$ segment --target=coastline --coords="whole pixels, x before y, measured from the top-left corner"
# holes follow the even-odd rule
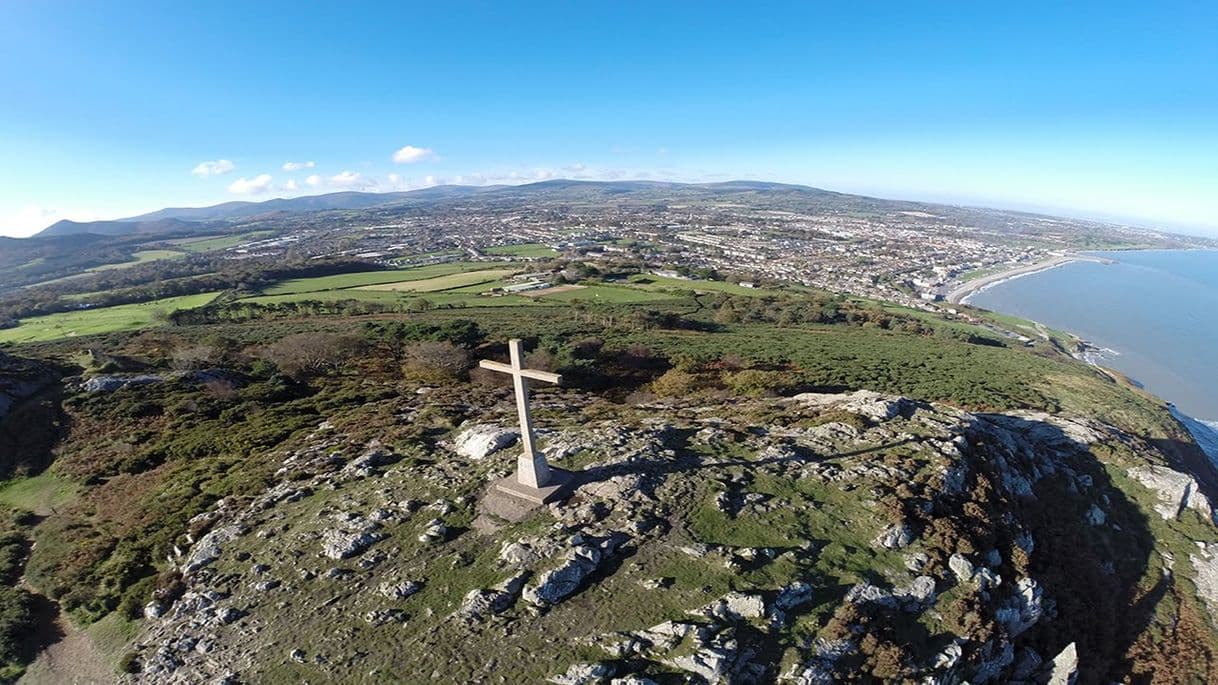
[[[1145,388],[1139,380],[1125,372],[1109,368],[1106,363],[1108,358],[1121,355],[1120,351],[1097,344],[1077,333],[1068,325],[1055,327],[1074,339],[1074,349],[1069,351],[1070,356],[1106,375],[1129,382],[1151,394],[1164,404],[1171,414],[1192,437],[1214,467],[1218,469],[1218,417],[1199,418],[1183,412],[1171,401],[1158,392]],[[1115,263],[1111,259],[1090,255],[1063,254],[1037,263],[1011,269],[967,282],[951,292],[947,299],[951,303],[966,304],[971,297],[994,286],[1022,277],[1047,271],[1077,261],[1089,261],[1101,263]],[[1016,315],[1039,327],[1044,325],[1025,315]]]
[[[1172,401],[1165,399],[1160,395],[1147,389],[1136,379],[1114,369],[1110,369],[1101,363],[1105,354],[1120,355],[1120,351],[1098,346],[1075,333],[1066,330],[1075,339],[1078,351],[1072,352],[1071,356],[1115,380],[1123,380],[1130,383],[1161,401],[1171,414],[1192,436],[1200,449],[1208,458],[1215,468],[1218,468],[1218,420],[1202,419],[1183,413]]]
[[[1081,261],[1090,261],[1100,263],[1111,263],[1107,259],[1086,255],[1071,254],[1055,256],[1049,259],[1029,265],[1020,266],[990,275],[977,278],[963,283],[948,294],[944,299],[950,304],[968,304],[968,299],[980,292],[991,287],[1008,281],[1059,267],[1071,263]]]

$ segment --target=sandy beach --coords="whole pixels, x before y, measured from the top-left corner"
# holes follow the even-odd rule
[[[1034,264],[1017,267],[987,276],[981,277],[965,282],[948,294],[945,299],[952,304],[964,303],[967,298],[987,288],[1012,279],[1055,268],[1076,261],[1090,261],[1103,262],[1108,261],[1101,258],[1084,255],[1060,255]]]

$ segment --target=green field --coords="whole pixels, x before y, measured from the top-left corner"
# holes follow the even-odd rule
[[[558,251],[546,245],[538,243],[526,243],[524,244],[504,245],[485,248],[483,252],[493,255],[507,255],[516,256],[524,258],[539,258],[557,256]]]
[[[590,285],[585,287],[553,293],[547,293],[541,290],[533,299],[540,302],[552,303],[557,302],[572,302],[576,301],[606,303],[639,303],[654,302],[672,299],[671,295],[632,287],[609,285]]]
[[[664,277],[647,274],[641,274],[630,277],[630,282],[637,287],[653,290],[659,290],[663,289],[699,292],[721,292],[738,295],[753,296],[780,295],[782,291],[758,288],[749,288],[733,283],[724,281],[690,280]]]
[[[87,272],[92,273],[103,271],[128,268],[139,264],[166,259],[179,258],[185,256],[185,252],[170,250],[143,250],[134,253],[135,259],[131,261],[113,264],[106,264],[88,269]]]
[[[262,295],[289,295],[355,288],[373,285],[397,283],[413,280],[431,279],[452,274],[494,269],[503,269],[503,263],[483,262],[453,262],[396,270],[371,271],[310,278],[291,279],[265,289]]]
[[[210,251],[227,249],[238,245],[274,235],[274,231],[258,231],[236,235],[196,238],[185,239],[174,243],[191,253],[200,253]]]
[[[161,317],[175,310],[202,306],[214,299],[219,293],[213,292],[194,295],[162,299],[149,302],[53,314],[25,319],[17,327],[0,330],[0,342],[38,342],[70,337],[141,329],[159,323]]]
[[[516,269],[489,269],[477,271],[456,273],[424,279],[413,279],[358,287],[359,290],[375,291],[426,292],[442,291],[473,286],[481,287],[485,289],[489,288],[489,284],[514,273]]]
[[[457,258],[465,253],[461,250],[446,250],[442,251],[437,251],[407,255],[393,258],[388,261],[402,268],[408,268],[414,261],[425,258],[444,257],[450,257]]]
[[[463,289],[422,293],[416,293],[355,289],[335,290],[285,295],[258,296],[243,298],[238,301],[266,305],[270,305],[304,301],[335,302],[354,300],[361,302],[389,304],[400,304],[413,300],[425,300],[436,305],[460,307],[490,307],[525,306],[544,303],[537,300],[521,296],[486,297],[479,294],[487,286],[471,286],[474,292],[467,292]]]

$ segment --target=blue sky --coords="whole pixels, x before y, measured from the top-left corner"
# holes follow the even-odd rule
[[[442,183],[511,183],[556,177],[635,178],[699,181],[745,178],[802,183],[849,192],[1104,216],[1193,232],[1218,232],[1218,2],[926,3],[592,3],[278,3],[69,2],[10,0],[0,5],[0,234],[25,235],[60,218],[114,218],[161,208],[354,189],[392,190]],[[288,162],[313,164],[286,171]]]

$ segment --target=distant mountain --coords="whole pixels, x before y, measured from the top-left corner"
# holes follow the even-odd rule
[[[269,214],[365,208],[414,201],[429,201],[454,198],[494,190],[501,186],[460,186],[446,185],[411,191],[376,193],[349,191],[291,198],[277,198],[260,202],[237,201],[201,208],[168,208],[120,221],[147,221],[173,218],[190,221],[207,221],[247,219]]]
[[[684,198],[713,196],[793,194],[805,199],[852,198],[856,197],[798,185],[752,181],[736,181],[702,184],[634,180],[630,181],[600,181],[556,179],[529,184],[478,186],[444,185],[409,191],[378,193],[348,191],[291,198],[277,198],[259,202],[235,201],[199,208],[168,208],[133,217],[111,221],[80,222],[60,221],[40,233],[36,237],[82,234],[119,235],[190,231],[215,227],[210,223],[253,219],[308,212],[418,205],[457,201],[474,196],[494,202],[517,202],[529,199],[579,203],[589,202],[619,201],[625,198],[640,202],[662,202],[678,195]]]
[[[161,218],[153,220],[124,220],[81,222],[66,220],[58,221],[36,235],[41,238],[84,234],[107,235],[114,236],[145,233],[152,234],[188,231],[200,228],[197,224],[173,218]]]
[[[499,208],[550,203],[585,207],[661,205],[674,202],[763,203],[773,209],[810,212],[843,211],[873,214],[920,211],[936,214],[950,214],[979,227],[1000,229],[1015,218],[1040,216],[1020,212],[953,206],[912,201],[892,200],[834,192],[802,185],[742,180],[696,184],[643,180],[605,181],[558,179],[520,185],[476,186],[445,185],[410,191],[379,193],[349,191],[291,198],[276,198],[259,202],[237,201],[199,208],[168,208],[138,216],[112,221],[82,222],[61,221],[39,233],[37,237],[92,234],[112,236],[193,232],[223,229],[226,223],[264,219],[314,212],[442,205],[455,211],[472,201]]]

